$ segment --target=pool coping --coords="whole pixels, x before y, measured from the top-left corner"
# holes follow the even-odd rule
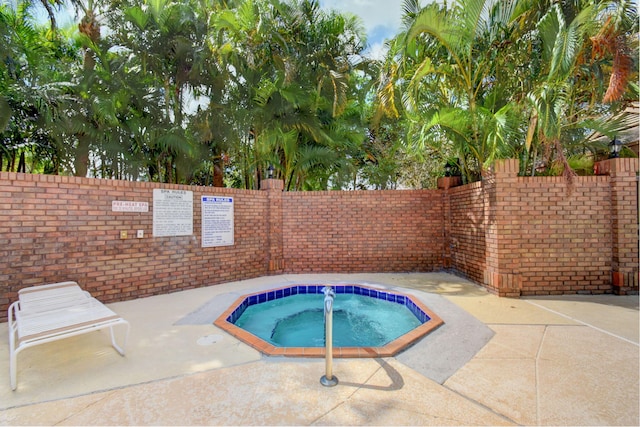
[[[336,358],[367,358],[392,357],[405,350],[430,333],[445,323],[442,319],[419,300],[407,294],[394,290],[382,289],[360,284],[326,284],[326,286],[354,286],[380,292],[384,292],[402,296],[409,300],[431,319],[383,346],[377,347],[333,347],[332,356]],[[242,303],[249,297],[291,288],[295,286],[308,286],[310,285],[301,285],[291,284],[286,286],[245,294],[236,299],[213,323],[219,328],[247,344],[256,350],[268,356],[300,357],[309,358],[324,358],[327,350],[323,347],[278,347],[233,324],[227,320]],[[314,284],[309,286],[325,286],[321,284]]]

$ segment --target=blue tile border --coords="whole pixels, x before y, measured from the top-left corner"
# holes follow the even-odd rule
[[[294,286],[280,289],[270,290],[257,294],[246,297],[225,320],[234,324],[249,306],[301,294],[323,294],[323,288],[326,286],[332,286],[336,294],[355,294],[403,305],[423,324],[427,322],[431,319],[419,306],[415,304],[410,296],[405,295],[401,295],[391,292],[353,285],[292,285]]]

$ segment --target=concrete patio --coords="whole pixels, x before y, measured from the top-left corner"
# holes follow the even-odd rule
[[[97,332],[28,349],[18,355],[18,390],[12,392],[9,383],[8,331],[5,323],[0,329],[0,424],[5,425],[640,425],[639,367],[640,363],[638,296],[582,295],[510,299],[498,298],[465,279],[447,273],[338,274],[269,276],[108,305],[132,324],[125,358],[111,349],[107,333]],[[384,359],[335,359],[333,371],[340,383],[334,388],[324,388],[319,381],[324,372],[324,359],[268,358],[209,323],[241,294],[283,285],[307,283],[361,283],[401,289],[419,298],[445,320],[446,324],[398,356]]]

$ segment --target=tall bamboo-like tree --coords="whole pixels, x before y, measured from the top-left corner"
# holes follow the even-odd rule
[[[406,31],[390,43],[390,55],[380,85],[378,100],[380,111],[395,115],[401,108],[414,124],[411,129],[416,148],[423,150],[428,146],[438,149],[444,161],[448,155],[457,158],[468,180],[475,179],[494,158],[517,155],[523,159],[523,169],[535,170],[537,153],[542,150],[549,168],[554,157],[566,166],[565,154],[579,147],[590,150],[588,136],[597,130],[609,134],[619,127],[613,118],[621,105],[604,105],[601,99],[612,100],[604,92],[603,76],[608,75],[604,51],[630,52],[617,38],[616,49],[593,51],[589,37],[599,33],[602,44],[612,48],[609,35],[610,10],[625,10],[625,16],[638,14],[630,7],[612,8],[595,1],[555,2],[528,0],[475,0],[441,5],[436,3],[421,8],[416,0],[407,0],[404,7]],[[631,86],[623,83],[632,73],[629,61],[611,52],[614,64],[609,94],[627,92]]]
[[[533,86],[526,96],[532,106],[525,145],[533,168],[538,151],[543,163],[548,169],[554,165],[570,179],[573,173],[567,158],[577,152],[587,150],[594,156],[605,148],[592,143],[588,138],[596,131],[612,138],[627,125],[630,115],[620,113],[624,108],[622,100],[624,93],[637,93],[627,83],[632,72],[631,60],[628,55],[629,47],[620,36],[615,43],[611,42],[613,20],[620,21],[619,9],[614,3],[592,2],[551,4],[537,23],[533,34],[538,35],[541,58],[539,72],[532,78]],[[637,15],[635,10],[627,8],[624,16]],[[626,26],[626,35],[633,26]]]
[[[336,154],[334,132],[353,96],[355,65],[350,60],[362,52],[361,33],[356,21],[334,14],[327,15],[321,12],[316,1],[296,1],[288,3],[246,0],[235,9],[221,12],[217,20],[217,28],[225,32],[232,54],[228,55],[233,65],[231,90],[232,98],[238,105],[244,107],[238,117],[239,128],[245,128],[241,151],[244,181],[247,188],[256,188],[269,163],[275,166],[277,175],[285,179],[286,189],[302,189],[314,169],[326,170],[336,167],[339,158]]]
[[[17,8],[13,9],[5,5],[0,6],[0,34],[2,38],[0,77],[0,168],[5,163],[6,170],[12,170],[51,173],[57,173],[66,168],[69,148],[61,135],[61,123],[64,119],[64,110],[69,100],[66,94],[68,85],[68,80],[79,58],[77,49],[64,38],[51,38],[47,28],[35,24],[26,4],[19,4]]]
[[[207,18],[195,4],[181,3],[168,0],[154,0],[135,4],[121,4],[121,13],[115,12],[110,16],[111,22],[120,23],[109,38],[122,55],[128,56],[124,67],[131,76],[122,76],[132,87],[136,85],[142,98],[139,102],[141,113],[137,120],[144,118],[144,122],[137,124],[144,127],[144,154],[149,157],[148,172],[150,179],[168,182],[188,182],[199,161],[197,157],[200,153],[198,145],[190,136],[189,119],[195,112],[190,111],[190,98],[202,79],[204,58],[206,54]],[[154,108],[153,103],[162,108]],[[139,138],[143,133],[137,132]]]
[[[76,102],[83,104],[82,108],[75,108],[76,118],[79,113],[85,116],[84,120],[75,120],[76,131],[74,135],[76,142],[75,152],[73,156],[74,172],[75,176],[86,176],[88,170],[90,151],[91,146],[96,136],[101,134],[103,130],[98,126],[102,118],[95,116],[100,113],[94,110],[92,104],[81,95],[87,91],[92,79],[91,75],[96,67],[95,51],[100,39],[100,24],[98,20],[98,5],[97,0],[69,0],[70,5],[83,15],[78,27],[79,32],[84,38],[82,45],[84,53],[83,71],[84,76],[80,79],[76,79],[76,83],[79,84],[76,94]],[[28,7],[42,6],[45,10],[50,22],[50,40],[57,40],[60,36],[60,31],[57,24],[56,12],[62,9],[67,3],[63,0],[41,0],[37,1],[27,0],[24,4]]]
[[[392,58],[387,62],[390,72],[381,87],[380,96],[381,105],[395,112],[400,105],[393,86],[396,81],[402,84],[402,106],[414,125],[410,134],[418,148],[441,144],[444,139],[452,144],[448,149],[442,150],[459,158],[467,179],[474,180],[479,171],[497,157],[507,155],[511,149],[509,140],[517,126],[517,117],[512,114],[512,105],[499,98],[503,93],[502,82],[496,81],[494,60],[490,47],[501,42],[504,34],[510,32],[517,14],[516,2],[485,0],[473,0],[469,2],[454,2],[451,6],[433,3],[421,9],[417,1],[407,0],[404,7],[406,31],[391,42],[390,55],[399,55],[399,62]]]

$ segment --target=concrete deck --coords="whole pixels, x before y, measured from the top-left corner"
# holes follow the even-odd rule
[[[507,425],[640,425],[639,367],[640,363],[638,296],[571,296],[500,299],[458,276],[442,273],[368,274],[282,275],[242,281],[108,305],[132,324],[126,357],[120,357],[102,331],[26,349],[18,355],[18,390],[10,390],[7,326],[0,327],[0,425]],[[446,324],[397,357],[380,359],[334,359],[334,373],[340,383],[328,389],[318,383],[324,372],[324,359],[298,359],[266,357],[215,327],[208,319],[216,317],[241,294],[277,286],[304,283],[361,283],[401,289],[418,297],[445,320]]]

